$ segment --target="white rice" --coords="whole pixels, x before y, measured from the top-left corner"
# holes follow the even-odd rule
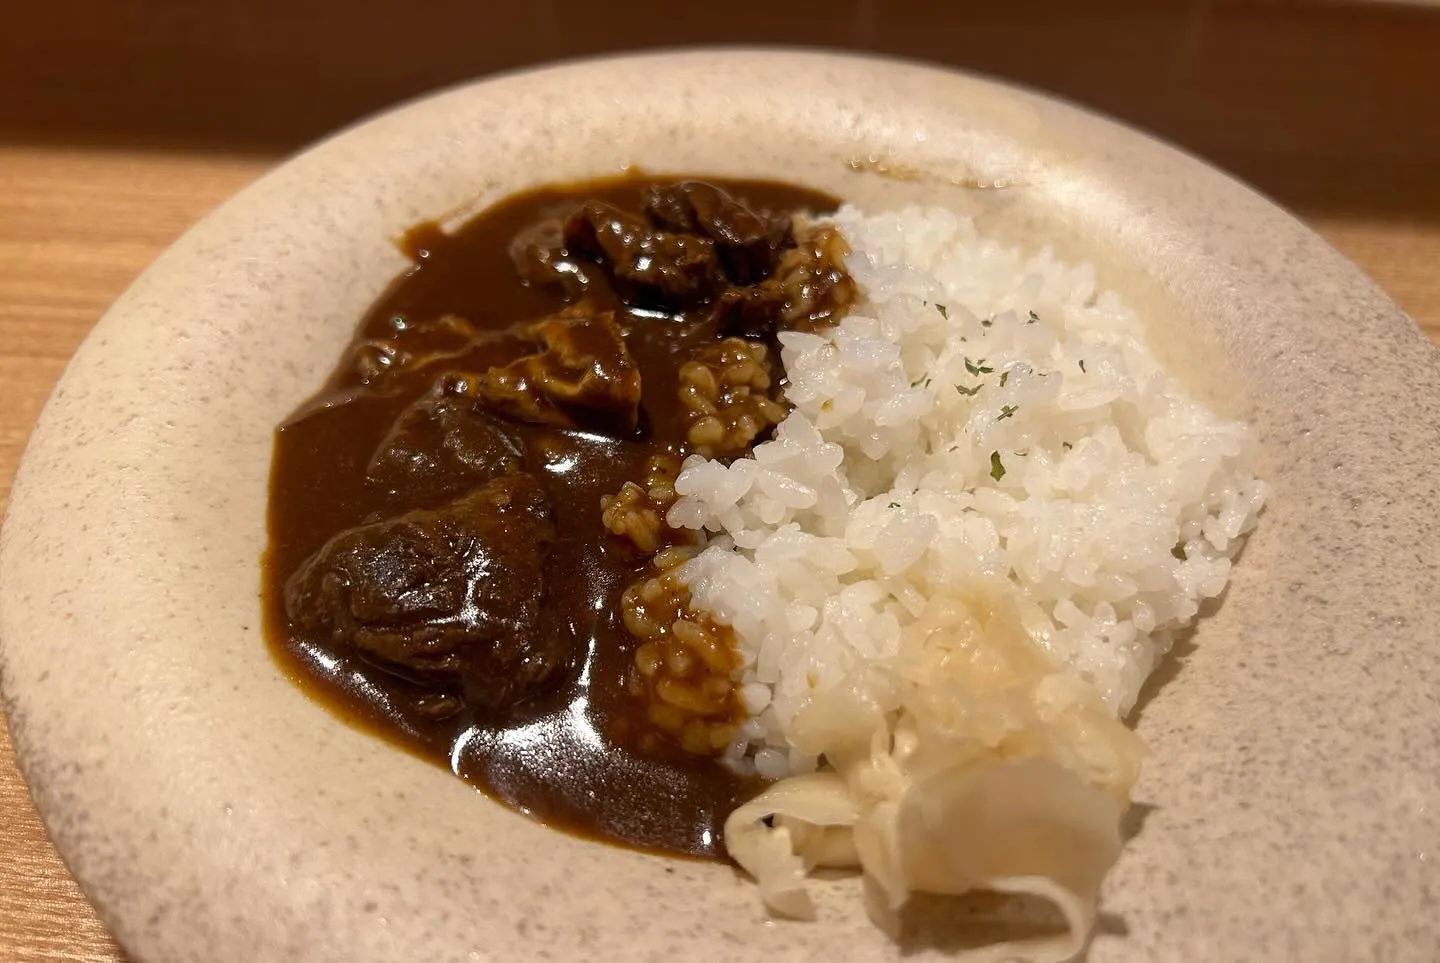
[[[834,219],[854,250],[847,263],[864,296],[851,315],[822,335],[781,335],[792,412],[769,441],[729,466],[692,456],[680,474],[670,524],[712,533],[708,547],[682,570],[696,603],[733,628],[743,657],[741,699],[752,714],[727,756],[772,778],[812,770],[818,761],[793,749],[785,735],[795,712],[868,664],[883,664],[895,654],[902,628],[936,595],[1017,607],[1029,636],[1060,665],[1093,684],[1116,715],[1128,714],[1145,679],[1204,600],[1223,591],[1235,553],[1261,508],[1266,488],[1246,467],[1254,441],[1245,425],[1219,418],[1185,392],[1146,348],[1143,323],[1110,291],[1097,291],[1093,267],[1060,263],[1047,250],[1030,257],[978,235],[972,222],[941,209],[917,209],[871,217],[846,207]]]

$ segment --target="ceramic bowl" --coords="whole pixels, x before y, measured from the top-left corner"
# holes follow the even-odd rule
[[[1048,98],[956,73],[895,62],[789,51],[699,51],[578,63],[490,80],[413,103],[343,133],[279,167],[195,226],[118,300],[78,352],[41,417],[17,478],[0,548],[0,632],[5,706],[20,761],[54,842],[118,939],[138,961],[767,960],[926,958],[959,944],[921,932],[897,948],[869,925],[844,880],[828,886],[817,925],[767,923],[751,885],[722,864],[675,861],[569,837],[498,806],[444,771],[340,723],[280,674],[262,639],[258,593],[272,427],[321,383],[364,309],[406,263],[393,241],[414,222],[469,211],[521,188],[625,170],[789,179],[876,209],[920,199],[972,213],[991,234],[1099,262],[1104,280],[1152,318],[1155,345],[1221,410],[1256,425],[1273,496],[1224,602],[1166,668],[1137,725],[1151,748],[1126,851],[1107,884],[1092,960],[1436,959],[1440,814],[1439,597],[1440,355],[1373,283],[1293,218],[1210,167],[1134,132]]]

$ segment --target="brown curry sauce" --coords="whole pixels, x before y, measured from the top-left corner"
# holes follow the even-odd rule
[[[781,249],[795,246],[787,212],[833,210],[834,198],[779,183],[710,180],[746,207],[708,225],[668,223],[656,199],[688,202],[675,181],[636,177],[532,191],[503,200],[450,235],[424,224],[405,239],[414,265],[375,303],[325,387],[276,430],[263,596],[270,647],[287,674],[339,716],[449,769],[494,798],[548,824],[583,835],[668,853],[723,858],[720,831],[726,814],[762,787],[711,757],[690,754],[671,741],[638,737],[651,729],[631,676],[637,641],[627,632],[618,609],[624,589],[652,574],[651,556],[605,530],[601,499],[642,476],[653,454],[687,454],[685,411],[675,402],[680,362],[725,334],[772,342],[775,327],[816,325],[843,306],[844,277],[807,287],[804,309],[759,287],[776,273]],[[524,380],[539,341],[544,359],[571,348],[598,377],[568,369],[548,396]],[[662,277],[616,268],[622,252],[648,271],[651,255],[675,257],[675,271]],[[537,335],[533,321],[559,316],[560,348]],[[457,559],[470,581],[416,572]],[[712,189],[699,184],[696,206],[682,221],[713,202]],[[377,573],[382,586],[371,597],[357,583]],[[482,655],[470,639],[479,624],[488,633]],[[620,331],[626,357],[614,356],[612,329]]]

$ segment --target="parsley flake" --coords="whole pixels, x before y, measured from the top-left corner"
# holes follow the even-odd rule
[[[892,509],[896,509],[900,508],[900,503],[895,501],[889,503],[888,507]]]
[[[999,382],[1000,387],[1005,387],[1007,383],[1009,374],[1009,370],[1002,372]]]
[[[1028,312],[1028,317],[1027,324],[1034,324],[1038,322],[1039,318],[1035,311],[1032,310]]]
[[[994,371],[993,367],[988,367],[984,365],[985,359],[981,359],[977,362],[971,362],[968,357],[964,359],[965,368],[971,375],[981,375],[991,373]]]
[[[993,451],[990,457],[990,475],[992,479],[998,482],[1004,477],[1006,471],[998,451]]]
[[[935,305],[937,310],[943,319],[948,320],[948,305],[938,303]]]
[[[1012,405],[1004,405],[1001,410],[1001,414],[996,418],[997,422],[1012,417],[1018,408],[1018,406]]]
[[[994,321],[993,315],[986,318],[981,321],[983,327],[989,328],[993,325]]]
[[[1068,451],[1073,449],[1073,445],[1067,441],[1062,442],[1062,449]]]
[[[1085,361],[1082,359],[1078,361],[1079,367],[1082,372],[1086,372],[1086,368]]]
[[[959,385],[954,385],[955,389],[961,394],[968,397],[974,396],[984,386],[978,384],[969,388]]]

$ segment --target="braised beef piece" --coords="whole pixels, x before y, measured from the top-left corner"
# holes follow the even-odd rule
[[[648,187],[644,195],[642,219],[598,200],[584,204],[563,222],[548,217],[521,230],[510,244],[510,259],[526,283],[559,290],[570,303],[581,301],[593,286],[592,264],[603,266],[620,301],[632,307],[677,311],[703,306],[720,297],[729,308],[743,306],[746,320],[734,329],[773,332],[775,325],[762,323],[761,315],[776,313],[785,296],[781,290],[753,291],[748,287],[769,280],[781,262],[782,254],[795,246],[791,216],[748,207],[720,188],[697,180]]]
[[[433,684],[448,682],[462,687],[467,703],[489,710],[503,710],[560,682],[573,660],[575,643],[544,604],[547,566],[555,533],[544,491],[533,477],[515,472],[495,479],[438,509],[414,509],[385,520],[353,528],[335,535],[294,573],[285,586],[286,611],[294,627],[341,649],[354,648],[369,662],[410,681]]]
[[[717,301],[714,310],[719,333],[755,340],[774,341],[786,301],[786,294],[779,284],[763,284],[747,287],[734,287],[727,289]]]
[[[426,396],[413,404],[397,419],[367,464],[366,478],[413,505],[426,505],[452,497],[500,475],[513,473],[520,469],[521,450],[494,419],[463,398]]]
[[[563,223],[558,218],[545,218],[518,233],[510,245],[509,254],[519,276],[525,283],[558,290],[568,302],[579,301],[590,288],[591,280],[589,273],[591,266],[587,261],[570,253],[565,244]]]
[[[792,222],[788,215],[752,210],[718,187],[701,181],[685,181],[665,186],[653,186],[646,192],[645,212],[654,223],[670,231],[704,236],[714,243],[726,275],[733,284],[748,285],[760,282],[773,272],[781,251],[793,245]]]
[[[590,201],[580,207],[565,223],[564,238],[567,251],[596,259],[607,269],[617,296],[631,307],[676,311],[708,303],[724,286],[725,278],[714,243],[707,238],[655,229],[642,219],[601,201]]]
[[[639,423],[642,379],[612,312],[591,312],[582,308],[568,308],[557,314],[518,328],[520,336],[537,344],[538,350],[504,366],[493,368],[469,380],[469,389],[478,404],[502,416],[527,423],[566,428],[589,428],[624,435],[633,434]]]
[[[778,330],[812,331],[830,324],[848,309],[857,296],[855,283],[844,267],[844,257],[850,252],[842,236],[831,227],[814,230],[779,255],[773,274],[754,286],[730,288],[719,298],[715,310],[720,333],[756,339],[772,339]]]
[[[382,385],[402,370],[408,373],[463,354],[478,332],[471,322],[455,314],[445,314],[437,317],[418,321],[402,316],[389,319],[382,337],[361,340],[352,351],[352,367],[361,383]]]

